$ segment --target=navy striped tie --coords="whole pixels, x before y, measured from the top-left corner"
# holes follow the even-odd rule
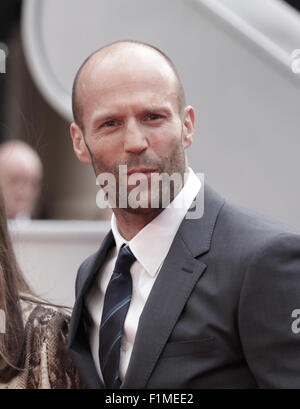
[[[119,252],[116,262],[115,267],[106,291],[100,328],[99,357],[101,369],[106,388],[119,388],[121,384],[119,373],[120,349],[124,323],[131,299],[132,291],[132,280],[130,272],[130,267],[136,259],[129,247],[122,247]]]

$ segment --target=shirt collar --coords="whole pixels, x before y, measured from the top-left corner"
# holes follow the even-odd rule
[[[154,276],[163,262],[170,248],[179,227],[184,217],[196,196],[201,188],[201,182],[190,167],[188,177],[182,189],[174,199],[171,204],[141,230],[130,241],[126,241],[120,233],[117,226],[117,221],[115,215],[112,215],[111,223],[111,227],[115,240],[118,253],[124,243],[128,244],[133,254],[150,276]]]

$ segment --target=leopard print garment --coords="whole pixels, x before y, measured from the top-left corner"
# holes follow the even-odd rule
[[[67,351],[67,336],[70,319],[61,309],[48,305],[44,305],[28,300],[21,300],[21,305],[24,317],[26,342],[25,346],[26,350],[26,359],[24,369],[7,384],[0,384],[0,389],[80,389],[84,387]]]

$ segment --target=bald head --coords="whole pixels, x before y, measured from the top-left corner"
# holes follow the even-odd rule
[[[155,47],[145,43],[134,41],[118,41],[101,48],[90,55],[83,63],[76,74],[73,85],[72,96],[72,105],[74,121],[84,131],[84,110],[85,100],[88,96],[86,83],[95,77],[100,76],[104,69],[112,71],[120,66],[130,70],[130,66],[134,67],[138,62],[144,61],[143,70],[147,69],[147,60],[148,62],[148,70],[159,71],[166,77],[166,80],[173,81],[174,85],[174,91],[177,97],[179,114],[181,114],[186,104],[184,90],[180,78],[172,61],[161,51]]]
[[[0,166],[4,164],[7,161],[16,161],[20,162],[29,163],[35,168],[40,170],[41,166],[41,162],[39,156],[31,146],[24,142],[19,140],[10,140],[5,142],[0,145]]]

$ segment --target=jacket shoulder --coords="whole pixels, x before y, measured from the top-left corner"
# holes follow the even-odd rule
[[[257,243],[261,244],[270,240],[272,241],[282,235],[289,235],[298,237],[300,233],[296,229],[281,222],[251,210],[229,203],[226,201],[220,212],[216,226],[219,234],[222,232],[227,233],[228,239],[232,238],[240,242],[244,242],[251,246]]]
[[[94,253],[85,259],[80,266],[77,273],[76,281],[75,286],[76,297],[77,299],[77,295],[82,287],[87,278],[89,273],[96,262],[99,254],[99,249],[98,251]]]
[[[102,242],[100,248],[94,253],[84,260],[80,266],[77,274],[75,287],[76,293],[76,299],[84,284],[88,278],[91,272],[98,268],[104,260],[106,255],[111,248],[114,244],[114,240],[113,235],[111,229]]]

